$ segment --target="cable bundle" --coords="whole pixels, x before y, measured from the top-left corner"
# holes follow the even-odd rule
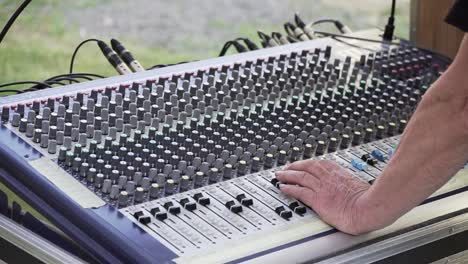
[[[16,94],[27,92],[35,91],[53,87],[55,85],[60,85],[58,86],[66,85],[70,83],[79,83],[83,81],[88,81],[93,80],[97,78],[105,78],[105,77],[97,74],[89,73],[74,73],[70,74],[63,74],[51,77],[43,81],[22,81],[0,84],[0,88],[14,86],[29,84],[33,84],[34,85],[24,90],[4,89],[0,90],[0,93],[18,93]]]
[[[321,19],[308,24],[303,21],[297,13],[294,15],[294,23],[288,22],[284,23],[283,27],[285,32],[285,36],[279,32],[272,32],[271,34],[267,34],[259,30],[257,32],[262,48],[270,47],[314,39],[323,36],[323,34],[316,34],[313,28],[319,24],[330,23],[334,24],[340,32],[342,34],[353,32],[348,27],[338,20],[332,19]],[[259,49],[257,45],[249,39],[245,38],[236,38],[225,43],[220,52],[219,56],[224,56],[231,47],[235,48],[237,52],[241,53],[250,50],[254,50]],[[240,42],[244,41],[245,46]]]
[[[72,57],[70,65],[70,73],[66,74],[63,74],[51,77],[43,81],[22,81],[0,84],[0,88],[22,85],[29,84],[34,85],[24,90],[6,89],[0,90],[0,93],[22,93],[31,91],[35,91],[47,88],[51,88],[55,85],[65,85],[69,83],[78,83],[84,80],[85,81],[92,80],[95,78],[103,78],[105,77],[97,74],[89,73],[72,73],[74,60],[77,52],[82,45],[88,42],[93,41],[99,41],[95,39],[88,39],[79,44],[75,50]],[[19,16],[23,10],[27,7],[31,0],[25,0],[15,11],[9,19],[5,25],[0,33],[0,44],[4,38],[12,25]]]

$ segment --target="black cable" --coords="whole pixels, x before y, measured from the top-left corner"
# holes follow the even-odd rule
[[[47,83],[65,85],[67,85],[63,83],[58,81],[64,80],[68,80],[71,85],[72,82],[79,83],[80,81],[76,79],[83,79],[87,81],[90,81],[94,79],[88,76],[90,76],[98,78],[104,78],[106,77],[97,74],[87,73],[74,73],[70,74],[63,74],[51,77],[42,82]],[[26,91],[33,91],[43,89],[48,87],[43,86],[45,85],[38,84],[35,85],[25,90]]]
[[[301,19],[298,13],[295,13],[294,19],[297,26],[303,29],[304,29],[305,25],[306,26],[305,22]]]
[[[237,39],[242,40],[249,49],[250,50],[256,50],[260,48],[254,43],[254,42],[247,38],[239,38]]]
[[[236,48],[237,52],[242,53],[248,51],[248,49],[238,41],[243,40],[243,38],[236,38],[238,39],[231,40],[225,43],[220,52],[219,57],[224,56],[232,45],[233,46]]]
[[[51,88],[55,85],[66,85],[66,83],[60,81],[67,81],[76,83],[80,83],[79,79],[90,80],[94,80],[87,76],[91,76],[101,78],[105,77],[100,75],[89,73],[77,73],[75,74],[65,74],[54,76],[42,82],[38,81],[23,81],[1,84],[0,83],[0,88],[5,87],[26,84],[35,84],[30,87],[23,90],[6,90],[2,89],[0,92],[9,91],[18,91],[18,93],[28,92],[35,91],[47,88]]]
[[[158,69],[156,68],[161,68],[169,66],[168,64],[156,64],[158,65],[154,65],[147,69],[147,70]]]
[[[222,48],[219,54],[219,57],[224,56],[228,50],[233,44],[232,45],[233,41],[232,40],[227,42],[226,42]]]
[[[80,48],[80,47],[89,42],[99,42],[100,40],[94,38],[90,38],[90,39],[85,40],[80,43],[75,49],[71,58],[69,70],[69,74],[72,74],[73,72],[73,67],[75,58],[77,53]]]
[[[46,82],[52,80],[59,80],[57,81],[64,80],[68,80],[70,82],[81,82],[82,80],[89,81],[93,80],[94,79],[86,76],[55,76],[43,81]]]
[[[276,40],[265,33],[261,31],[257,31],[258,35],[262,41],[262,45],[265,49],[265,47],[270,47],[279,45],[279,43],[277,44]]]
[[[270,36],[269,36],[265,33],[259,30],[257,30],[257,33],[259,37],[262,41],[264,41],[268,42],[270,38]]]
[[[40,90],[48,88],[52,88],[52,86],[56,84],[59,85],[63,86],[67,84],[64,83],[56,80],[51,80],[42,82],[40,82],[45,84],[37,84],[33,86],[26,89],[22,90],[23,92],[27,92]]]
[[[89,80],[93,80],[93,79],[89,77],[104,78],[106,77],[101,75],[90,73],[71,73],[73,74],[66,73],[68,74],[63,74],[51,77],[48,79],[46,80],[51,80],[55,78],[62,77],[74,77]]]
[[[320,19],[313,22],[312,21],[312,25],[316,25],[324,23],[333,23],[333,24],[337,21],[339,20],[331,19],[325,18],[327,19]]]
[[[4,89],[0,90],[0,93],[14,93],[19,94],[24,92],[20,90],[2,90]]]
[[[31,87],[26,89],[24,90],[20,90],[23,92],[32,92],[40,90],[39,88],[38,88]]]
[[[15,21],[16,19],[31,1],[32,0],[25,0],[18,8],[13,14],[7,22],[0,33],[0,44],[8,32],[8,31]]]
[[[345,24],[340,21],[335,19],[326,18],[324,19],[320,19],[315,21],[310,24],[310,26],[315,26],[321,24],[327,23],[331,23],[335,25],[336,28],[343,34],[351,33],[352,32]]]
[[[280,37],[281,39],[281,34],[278,32],[272,32],[271,37],[277,42],[281,44]]]
[[[76,74],[75,79],[82,79],[90,81],[94,79],[85,75],[77,75]],[[104,78],[106,77],[101,77]]]
[[[187,63],[194,62],[198,60],[193,60],[195,61],[184,61],[171,64],[160,64],[154,65],[148,68],[147,69],[147,70],[151,70],[153,69],[166,67],[171,66]]]
[[[383,39],[386,41],[392,41],[394,33],[395,25],[394,27],[395,16],[396,0],[392,0],[392,4],[390,17],[388,19],[387,25],[385,26],[385,30],[383,35]]]
[[[18,82],[14,82],[2,84],[0,84],[0,88],[3,87],[19,85],[26,84],[34,84],[48,86],[50,89],[52,86],[44,82],[32,81],[20,81]]]
[[[288,22],[284,24],[284,28],[286,33],[287,33],[287,35],[294,39],[296,39],[296,37],[294,33],[294,30],[295,26],[289,22]]]
[[[106,78],[105,76],[97,74],[91,73],[73,73],[71,74],[66,74],[66,76],[75,76],[79,78],[82,78],[90,80],[90,79],[92,80],[93,79],[89,77],[102,78]]]
[[[230,47],[234,46],[239,53],[245,52],[249,50],[256,50],[260,48],[254,43],[254,42],[247,38],[239,37],[237,38],[229,41],[224,44],[219,54],[220,57],[225,55],[229,49]],[[245,46],[238,42],[243,41],[245,44]]]
[[[64,86],[65,85],[66,85],[65,83],[55,80],[47,80],[49,81],[45,81],[43,82],[51,85],[52,85],[56,84]]]
[[[31,87],[23,90],[25,92],[40,90],[53,87],[52,86],[52,85],[57,84],[62,86],[66,85],[65,83],[55,80],[47,80],[49,81],[45,81],[42,83],[49,85],[49,87],[46,86],[41,84],[38,84]]]
[[[9,86],[25,84],[34,84],[33,86],[23,90],[20,92],[26,92],[35,91],[47,88],[52,88],[53,85],[65,85],[67,84],[60,81],[68,81],[71,83],[73,82],[80,83],[80,81],[76,79],[94,80],[87,76],[92,76],[100,78],[104,78],[103,76],[95,74],[89,73],[77,73],[75,74],[65,74],[54,76],[42,82],[36,81],[28,81],[16,82],[1,84],[0,87],[4,87]]]
[[[331,37],[334,39],[334,40],[347,45],[352,47],[362,49],[373,52],[377,52],[377,50],[372,49],[364,47],[354,44],[347,42],[343,40],[341,40],[334,36]]]
[[[46,87],[50,88],[55,84],[61,85],[65,85],[65,83],[59,81],[68,80],[69,83],[76,82],[80,82],[73,78],[67,77],[67,75],[62,75],[57,78],[57,76],[50,78],[44,82],[30,81],[24,81],[1,84],[0,87],[4,87],[25,84],[35,84],[35,86],[28,88],[34,90],[40,87],[40,89],[46,88]],[[0,33],[0,44],[17,18],[23,11],[32,0],[25,0],[18,8],[13,14],[7,22]],[[99,41],[96,39],[89,39],[80,43],[75,50],[72,56],[70,67],[70,76],[73,71],[73,66],[76,55],[80,47],[84,44],[91,41]],[[103,78],[103,76],[92,74],[80,74],[78,75],[74,75],[78,78],[81,78],[89,80],[93,79],[86,76],[92,76],[96,77]],[[2,92],[7,91],[15,91],[17,90],[2,90]],[[22,92],[24,91],[16,91],[18,92]]]
[[[76,83],[80,83],[80,81],[75,78],[67,77],[58,77],[60,78],[55,78],[52,80],[59,81],[68,81]]]
[[[238,53],[242,53],[247,51],[247,48],[243,45],[237,41],[233,41],[232,44],[236,49]]]
[[[288,35],[287,37],[286,35],[286,37],[290,43],[294,43],[299,42],[299,40]]]
[[[402,45],[399,43],[386,41],[382,40],[370,39],[358,37],[351,36],[345,35],[335,34],[327,32],[316,31],[317,34],[321,34],[325,36],[335,37],[340,38],[351,39],[363,41],[368,42],[381,43],[391,45],[398,45],[396,46]]]

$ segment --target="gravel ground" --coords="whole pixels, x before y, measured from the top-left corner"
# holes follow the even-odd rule
[[[166,48],[173,52],[189,52],[198,56],[213,56],[227,40],[240,36],[254,37],[255,29],[263,29],[267,32],[274,30],[283,32],[282,25],[286,20],[292,20],[294,12],[298,11],[301,15],[307,21],[325,17],[339,18],[353,29],[361,29],[385,25],[387,14],[391,1],[377,0],[267,0],[260,1],[250,0],[198,0],[194,1],[182,0],[165,1],[161,0],[135,0],[131,1],[119,0],[105,0],[93,5],[72,10],[65,10],[66,26],[78,27],[81,37],[97,36],[102,37],[116,37],[133,40],[148,46],[158,46]],[[398,12],[406,24],[409,11],[409,0],[400,0],[398,4]]]

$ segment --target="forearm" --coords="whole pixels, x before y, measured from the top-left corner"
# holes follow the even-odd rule
[[[366,195],[368,199],[366,209],[374,213],[376,217],[388,220],[380,224],[386,226],[408,211],[419,204],[443,185],[461,168],[467,159],[468,147],[466,143],[468,139],[461,131],[449,130],[451,128],[439,129],[439,127],[444,126],[444,122],[433,122],[434,128],[417,124],[416,123],[409,128],[389,164]],[[432,115],[427,114],[420,117],[430,120]],[[451,122],[460,122],[452,119]],[[375,218],[376,223],[380,222]]]
[[[455,61],[442,77],[435,83],[424,97],[407,126],[397,149],[383,173],[362,199],[364,210],[371,212],[375,219],[369,219],[378,228],[389,224],[420,203],[444,184],[462,167],[468,158],[468,78],[466,72],[468,68],[468,39],[466,38]]]

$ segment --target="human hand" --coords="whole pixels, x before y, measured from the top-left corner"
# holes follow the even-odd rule
[[[376,223],[375,218],[366,214],[365,207],[364,195],[370,188],[369,184],[360,180],[349,171],[332,161],[326,160],[305,160],[293,163],[281,171],[276,172],[276,178],[281,182],[280,187],[281,191],[301,201],[310,207],[319,215],[322,220],[343,232],[355,235],[371,231],[380,227],[379,223]]]

